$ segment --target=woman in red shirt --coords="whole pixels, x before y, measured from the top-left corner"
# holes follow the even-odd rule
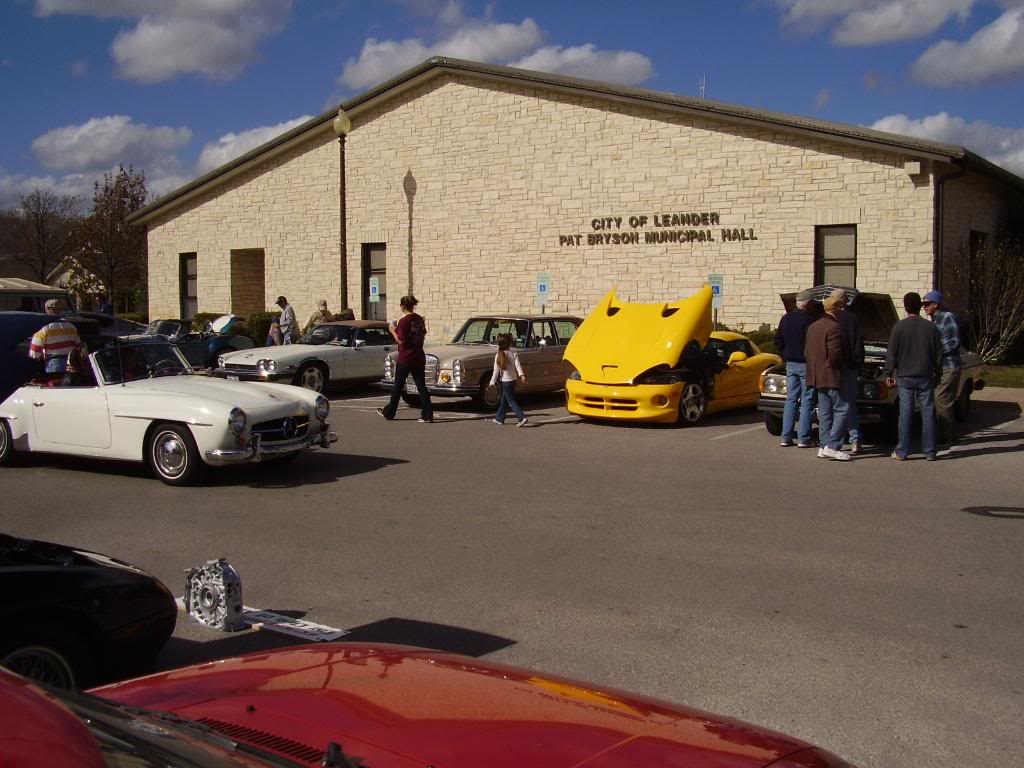
[[[426,334],[425,320],[414,311],[418,301],[413,295],[401,297],[400,303],[403,313],[401,320],[390,325],[389,329],[399,345],[399,350],[396,360],[394,386],[388,405],[378,409],[378,413],[386,419],[390,420],[394,419],[408,375],[412,374],[421,402],[421,415],[418,422],[425,423],[433,423],[432,405],[425,381],[425,357],[423,345]]]

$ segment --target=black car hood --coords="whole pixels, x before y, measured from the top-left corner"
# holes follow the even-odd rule
[[[51,315],[39,313],[17,312],[2,312],[0,316],[0,402],[6,399],[19,387],[32,378],[39,369],[39,362],[27,357],[24,350],[17,349],[18,345],[30,337],[41,328],[53,320]]]
[[[79,566],[113,567],[141,574],[146,573],[129,564],[114,558],[69,546],[36,540],[18,538],[5,534],[0,534],[0,570],[15,568],[50,566],[66,567]]]
[[[860,321],[865,341],[884,345],[888,343],[893,328],[898,321],[897,312],[890,295],[881,293],[862,292],[847,288],[842,288],[854,297],[847,308],[854,313]],[[792,311],[796,305],[796,292],[779,294],[787,312]],[[818,295],[827,296],[835,286],[817,286],[812,289],[815,298],[819,300]]]

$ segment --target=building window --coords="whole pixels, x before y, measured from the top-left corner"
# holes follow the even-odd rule
[[[839,226],[816,226],[815,261],[815,285],[831,284],[852,287],[856,287],[856,225],[843,225]]]
[[[181,319],[188,320],[193,319],[198,310],[197,287],[197,253],[181,253],[180,258],[180,295]]]

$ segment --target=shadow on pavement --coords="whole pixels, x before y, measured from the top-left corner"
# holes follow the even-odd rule
[[[976,516],[1004,519],[1024,520],[1024,507],[996,506],[987,507],[985,506],[971,506],[960,510]]]

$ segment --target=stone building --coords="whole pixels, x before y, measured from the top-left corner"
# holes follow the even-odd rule
[[[777,321],[782,310],[778,294],[826,281],[894,295],[941,286],[955,306],[964,299],[960,255],[998,234],[1021,209],[1024,181],[961,147],[844,125],[646,90],[437,57],[343,104],[353,124],[343,148],[332,129],[333,109],[147,206],[132,219],[148,227],[150,316],[169,316],[204,311],[250,312],[267,308],[283,293],[305,318],[321,297],[338,309],[343,278],[356,317],[396,317],[400,296],[414,291],[435,340],[451,335],[469,314],[484,312],[540,312],[538,282],[548,286],[546,312],[584,314],[613,285],[624,300],[667,301],[691,294],[714,273],[724,276],[721,322],[748,328]],[[346,254],[341,268],[342,209]]]

